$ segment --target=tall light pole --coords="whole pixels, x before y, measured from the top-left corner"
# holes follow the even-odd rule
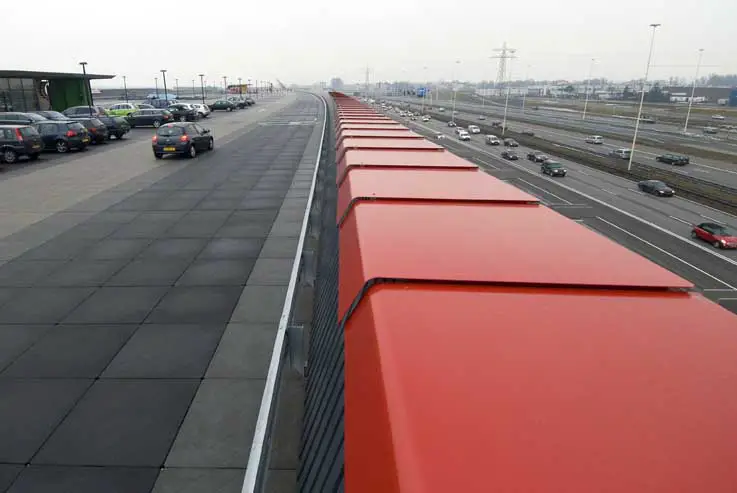
[[[178,78],[175,78],[176,96],[179,97],[179,89]]]
[[[93,102],[90,84],[88,79],[86,75],[86,68],[87,62],[83,61],[78,63],[82,66],[83,74],[83,83],[85,90],[85,99],[87,100],[90,111],[90,114],[92,114],[92,108]]]
[[[643,81],[641,92],[641,98],[638,111],[630,153],[627,170],[630,171],[631,169],[639,127],[645,95],[645,85],[648,78],[654,43],[654,40],[656,29],[662,24],[654,23],[649,25],[652,29],[651,39],[646,68],[645,77]]]
[[[502,126],[502,136],[504,136],[506,131],[506,126],[508,107],[509,98],[511,89],[512,71],[512,63],[514,58],[514,54],[516,50],[510,49],[509,65],[509,69],[507,85],[507,92],[505,101],[505,105],[503,121]]]
[[[161,72],[163,76],[163,79],[164,93],[167,104],[168,106],[168,92],[166,82],[166,74],[167,70],[166,69],[162,69]]]
[[[239,95],[242,99],[242,78],[240,77],[238,78],[239,86]]]
[[[426,76],[427,70],[427,66],[423,66],[423,78],[425,79],[423,96],[422,101],[422,106],[421,113],[425,114],[424,113],[425,105],[425,100],[427,96],[427,84],[426,79],[427,81],[427,74]]]
[[[224,87],[225,95],[226,100],[227,98],[228,93],[227,88],[227,76],[223,76]]]
[[[455,69],[453,75],[451,82],[453,91],[452,106],[452,114],[451,121],[455,123],[454,121],[455,119],[455,114],[456,100],[457,88],[455,82]],[[455,63],[457,65],[461,63],[460,60],[456,60]]]
[[[157,101],[159,99],[158,84],[158,77],[155,77],[155,91]]]
[[[251,82],[251,78],[248,78],[247,81],[247,94],[251,94],[253,92],[252,89]]]
[[[194,99],[196,96],[195,81],[196,80],[192,79],[192,98]]]
[[[702,48],[697,51],[699,52],[698,57],[695,76],[693,82],[691,96],[689,100],[689,103],[683,132],[686,133],[687,132],[688,124],[692,107],[693,100],[695,95],[695,90],[696,86],[703,53],[704,49]]]
[[[205,99],[204,80],[204,74],[198,74],[200,78],[201,84],[201,90],[202,104],[205,104]]]
[[[585,120],[588,102],[589,100],[589,86],[591,82],[592,73],[595,61],[593,57],[590,64],[587,82],[585,85],[585,93],[586,91],[585,103],[582,115],[582,120]],[[592,90],[593,92],[593,87]]]
[[[527,82],[529,79],[529,71],[531,66],[529,63],[526,67],[525,84],[526,84],[525,88],[525,92],[523,95],[522,107],[521,108],[522,113],[524,113],[526,101],[526,97],[529,90],[529,85],[528,87]]]
[[[128,102],[127,85],[127,78],[124,74],[123,76],[124,88],[124,93],[125,101]]]

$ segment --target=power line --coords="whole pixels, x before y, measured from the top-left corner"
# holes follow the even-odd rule
[[[501,48],[492,50],[501,54],[495,55],[489,58],[499,58],[499,63],[498,67],[496,85],[498,87],[505,83],[506,79],[507,71],[507,60],[510,59],[517,58],[514,54],[517,50],[513,48],[509,48],[506,42],[504,42]]]

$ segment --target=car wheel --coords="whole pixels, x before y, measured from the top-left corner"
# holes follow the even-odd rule
[[[67,143],[66,142],[62,140],[58,140],[56,143],[55,147],[57,152],[61,153],[65,153],[69,151],[69,147]]]
[[[210,138],[209,141],[208,148],[209,150],[213,150],[214,148],[214,138]]]
[[[12,164],[16,162],[18,157],[16,152],[14,150],[10,149],[6,149],[2,154],[3,158],[3,161],[7,163],[8,164]]]
[[[28,157],[30,161],[35,161],[39,159],[40,155],[40,153],[32,153],[34,154],[30,154]]]
[[[157,159],[161,159],[163,158],[163,154],[161,153],[154,153],[155,158]]]
[[[161,124],[161,121],[159,120],[155,120],[153,123],[154,128],[158,128]]]
[[[716,248],[721,248],[721,243],[719,241],[715,241],[711,244]]]
[[[188,155],[189,158],[195,158],[197,154],[197,151],[194,145],[195,144],[191,144],[189,148]]]
[[[227,110],[228,111],[230,112],[234,109],[232,107],[228,107]]]

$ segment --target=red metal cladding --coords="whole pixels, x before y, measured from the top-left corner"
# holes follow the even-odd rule
[[[434,202],[443,201],[458,203],[468,202],[473,203],[504,203],[537,204],[538,199],[506,183],[478,170],[474,173],[463,170],[436,170],[430,173],[424,170],[352,168],[338,190],[337,205],[337,218],[339,222],[353,204],[363,200],[374,201]]]
[[[339,319],[344,316],[349,306],[369,282],[376,279],[394,279],[428,281],[501,283],[513,284],[631,288],[685,289],[692,288],[693,284],[633,252],[545,207],[532,205],[449,204],[443,202],[416,204],[373,202],[357,202],[340,226],[340,258]]]
[[[524,492],[529,493],[734,493],[737,489],[737,338],[734,315],[693,293],[478,287],[456,288],[426,285],[382,285],[371,291],[345,326],[345,490],[354,493],[448,493]]]
[[[407,139],[373,138],[348,138],[343,140],[338,147],[337,158],[338,161],[342,160],[344,153],[349,149],[370,150],[368,149],[383,150],[426,150],[438,152],[447,152],[443,147],[423,139]]]
[[[408,130],[406,127],[398,123],[380,122],[382,123],[361,123],[357,124],[351,123],[338,125],[337,131],[354,130],[373,130],[396,131],[404,131]]]
[[[377,138],[386,139],[415,139],[424,141],[424,137],[407,129],[403,132],[388,130],[342,130],[338,132],[338,136],[336,148],[342,144],[344,140],[349,138],[360,139],[373,139]]]
[[[426,169],[462,169],[468,171],[478,171],[478,166],[447,151],[438,152],[434,150],[388,150],[372,149],[364,150],[348,149],[338,161],[336,179],[339,185],[345,178],[349,170],[357,168],[391,168],[404,169],[419,168]]]

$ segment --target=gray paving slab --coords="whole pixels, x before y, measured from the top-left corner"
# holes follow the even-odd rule
[[[186,272],[191,262],[191,258],[170,258],[166,259],[148,258],[139,258],[133,260],[120,270],[106,282],[106,286],[173,286],[185,271]]]
[[[152,242],[149,238],[110,238],[99,241],[81,254],[79,258],[84,258],[98,260],[131,259],[136,256]]]
[[[299,462],[300,440],[304,407],[304,380],[293,376],[287,376],[286,373],[293,373],[290,369],[286,369],[279,390],[279,398],[272,441],[272,450],[269,467],[273,469],[297,469]]]
[[[248,282],[249,285],[266,285],[287,286],[290,278],[294,262],[290,259],[283,259],[259,258],[256,263],[250,276]]]
[[[71,312],[94,292],[94,288],[74,287],[33,287],[31,288],[18,288],[18,293],[14,295],[11,301],[2,306],[0,310],[0,323],[17,324],[32,324],[59,323]]]
[[[238,300],[241,290],[241,286],[212,287],[176,286],[170,289],[161,301],[146,319],[147,323],[165,324],[206,323],[227,323]]]
[[[151,325],[142,325],[115,357],[104,372],[101,378],[157,378],[198,379],[202,377],[211,361],[212,357],[225,329],[224,325]]]
[[[0,379],[0,413],[0,463],[27,464],[50,434],[63,419],[92,382],[88,380],[53,379],[37,380]]]
[[[30,261],[14,259],[0,266],[0,287],[29,287],[35,285],[37,281],[47,276],[51,273],[61,268],[67,262],[64,260],[46,260]]]
[[[192,263],[178,280],[176,286],[244,286],[255,263],[255,259],[199,259]]]
[[[114,275],[126,265],[130,261],[127,259],[105,260],[80,259],[76,260],[67,261],[58,269],[36,281],[34,285],[45,287],[85,287],[102,286]]]
[[[33,460],[33,464],[105,466],[153,467],[161,466],[187,410],[197,389],[198,380],[111,380],[103,379],[95,382],[78,404],[54,432]]]
[[[116,326],[67,326],[61,325],[46,332],[44,336],[20,356],[0,374],[0,378],[96,378],[108,364],[135,331],[135,326],[128,325]]]
[[[260,258],[283,258],[294,259],[299,239],[298,235],[294,235],[289,237],[268,237],[260,253]]]
[[[264,384],[263,379],[206,379],[200,386],[166,462],[166,467],[194,467],[243,468],[247,464],[250,447],[243,445],[250,443],[252,439]]]
[[[155,468],[117,468],[38,466],[31,466],[24,469],[8,493],[40,493],[44,492],[73,493],[140,493],[150,491],[156,480],[159,471]]]
[[[279,220],[275,221],[269,234],[270,237],[290,237],[299,236],[302,228],[303,218],[296,220]]]
[[[164,239],[158,239],[154,241],[145,249],[140,253],[138,258],[143,259],[169,259],[184,258],[193,259],[208,245],[210,240],[207,238],[166,238]]]
[[[14,361],[41,338],[45,333],[53,327],[52,325],[43,325],[39,326],[25,325],[0,325],[0,372]]]
[[[182,468],[166,468],[161,471],[152,493],[241,493],[246,469]]]
[[[262,249],[264,242],[259,238],[215,238],[208,243],[198,256],[199,259],[240,259],[257,258]]]
[[[167,287],[103,287],[98,289],[87,299],[64,319],[65,324],[101,324],[105,323],[120,324],[137,324],[142,322],[167,292]],[[60,290],[66,293],[66,288]]]
[[[269,469],[266,478],[266,490],[270,493],[295,493],[297,490],[297,474],[295,470],[287,470]]]
[[[277,324],[238,323],[232,323],[228,325],[207,371],[206,378],[241,378],[248,379],[253,378],[262,379],[266,378],[277,328]]]
[[[284,305],[286,293],[286,286],[247,285],[243,290],[231,318],[231,322],[240,323],[252,322],[257,323],[277,323],[281,315]]]

